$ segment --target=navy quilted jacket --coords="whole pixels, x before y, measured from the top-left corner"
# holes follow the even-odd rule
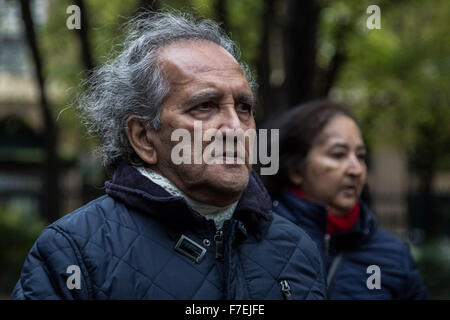
[[[328,237],[326,233],[326,208],[322,205],[298,198],[293,192],[286,188],[281,193],[280,197],[275,201],[273,210],[278,214],[294,222],[309,234],[321,252],[327,276],[328,294],[329,299],[427,299],[427,293],[419,273],[412,258],[407,244],[381,229],[377,227],[375,218],[365,204],[360,201],[360,212],[357,222],[349,232]],[[380,275],[378,286],[375,279],[376,274]],[[369,266],[379,266],[378,272],[372,267],[368,269]]]
[[[284,299],[324,299],[326,288],[320,255],[310,237],[285,218],[272,215],[270,198],[256,175],[252,174],[248,185],[236,208],[233,218],[225,223],[221,233],[216,231],[213,221],[207,220],[191,209],[182,198],[172,196],[130,166],[120,166],[111,182],[106,183],[106,195],[65,216],[46,228],[33,246],[26,260],[19,280],[12,294],[12,299]],[[78,266],[80,271],[79,290],[75,285],[76,270],[67,268],[72,265]]]

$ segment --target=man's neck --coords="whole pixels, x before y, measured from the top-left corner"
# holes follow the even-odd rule
[[[173,196],[178,196],[184,198],[190,207],[191,207],[200,214],[204,216],[205,218],[214,220],[217,228],[220,229],[222,226],[224,221],[230,219],[233,214],[235,209],[237,205],[237,201],[230,204],[226,206],[215,206],[201,202],[195,200],[188,196],[182,191],[178,188],[168,179],[159,173],[155,171],[148,168],[142,167],[136,167],[137,170],[143,175],[152,181],[160,186]]]
[[[161,170],[156,166],[146,167],[148,166],[141,167],[150,172],[158,174],[168,180],[173,187],[174,187],[186,197],[192,200],[206,205],[210,205],[216,207],[226,207],[240,200],[242,192],[236,193],[231,193],[225,188],[218,189],[214,184],[198,183],[187,183],[188,181],[183,177],[176,174],[175,170]]]

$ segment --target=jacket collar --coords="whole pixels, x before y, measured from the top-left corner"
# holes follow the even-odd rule
[[[326,232],[327,208],[323,205],[304,199],[298,197],[288,188],[284,188],[281,193],[279,201],[285,206],[287,210],[280,210],[279,213],[305,229],[310,234],[314,236],[320,235],[324,236]],[[359,244],[367,240],[376,230],[377,226],[375,217],[367,206],[361,200],[359,201],[360,209],[358,219],[352,228],[346,232],[332,236],[332,240],[339,248],[348,248]]]
[[[171,195],[161,187],[139,173],[137,169],[129,165],[120,165],[115,171],[111,181],[105,183],[107,194],[130,207],[142,213],[153,217],[172,225],[183,226],[187,229],[200,226],[206,226],[213,221],[208,221],[198,213],[193,210],[182,197],[175,197]],[[258,175],[252,170],[249,182],[240,199],[235,210],[233,218],[242,221],[246,229],[258,237],[263,235],[267,230],[273,217],[271,211],[271,203],[270,198]]]

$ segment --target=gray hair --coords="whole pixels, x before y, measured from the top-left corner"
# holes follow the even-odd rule
[[[102,140],[102,144],[98,151],[102,158],[104,166],[110,169],[115,168],[121,161],[139,166],[143,163],[131,146],[125,132],[126,121],[131,115],[135,115],[149,127],[158,130],[160,125],[160,115],[161,107],[170,90],[168,83],[159,67],[158,58],[158,51],[163,47],[178,40],[206,40],[217,44],[229,52],[241,66],[246,75],[251,89],[256,91],[256,83],[250,70],[246,64],[240,61],[240,50],[229,37],[223,32],[218,24],[208,19],[199,19],[190,14],[172,11],[163,13],[147,12],[141,13],[127,24],[128,32],[119,54],[94,71],[85,83],[87,90],[79,95],[75,102],[76,107],[83,115],[83,122],[87,126],[89,133],[97,134]]]

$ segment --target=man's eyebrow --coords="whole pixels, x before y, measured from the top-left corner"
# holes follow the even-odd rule
[[[199,104],[209,100],[216,100],[220,99],[223,95],[224,94],[215,89],[207,89],[195,93],[184,102],[183,105],[187,106],[191,106]]]
[[[254,106],[255,102],[255,99],[253,94],[249,93],[239,93],[235,98],[235,100],[240,102],[242,103],[246,103],[252,106]]]
[[[223,97],[223,93],[221,91],[214,89],[206,89],[195,93],[182,104],[187,107],[192,106],[211,100],[219,100]],[[253,93],[238,93],[234,99],[236,101],[242,103],[246,103],[252,106],[255,104],[255,99]]]

